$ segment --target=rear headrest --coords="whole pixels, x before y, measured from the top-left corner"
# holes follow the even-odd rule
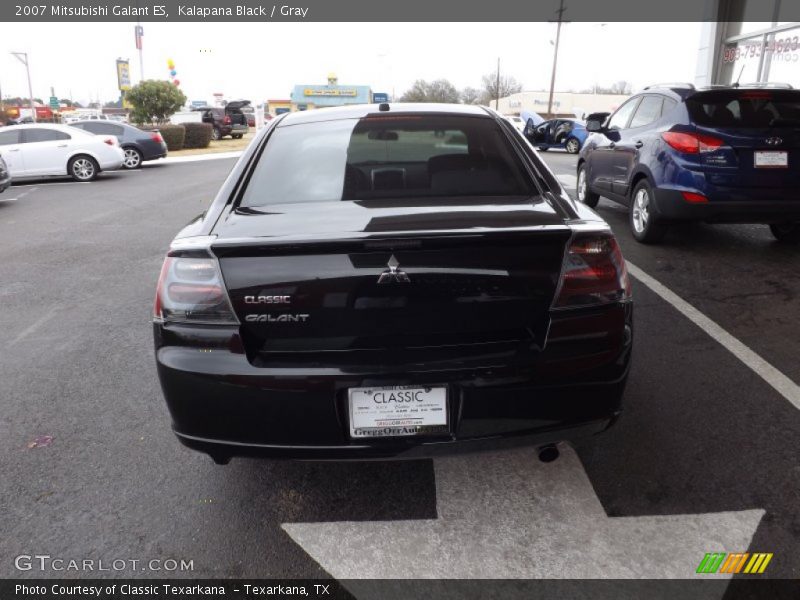
[[[431,157],[428,161],[428,171],[430,175],[437,173],[448,171],[468,171],[481,166],[482,161],[468,154],[448,154],[444,155],[439,155]]]

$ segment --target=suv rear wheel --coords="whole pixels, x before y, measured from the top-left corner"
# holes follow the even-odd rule
[[[591,208],[596,207],[599,201],[600,196],[589,189],[587,179],[585,162],[579,166],[577,177],[577,181],[576,185],[577,191],[577,196],[578,200]]]
[[[667,230],[664,224],[659,222],[654,210],[654,194],[652,188],[646,179],[642,179],[635,187],[632,194],[629,212],[629,222],[634,238],[641,243],[657,243],[662,239]]]
[[[220,131],[218,127],[213,127],[212,130],[211,139],[215,141],[216,141],[220,140],[222,136]]]
[[[778,224],[772,224],[769,226],[773,235],[779,242],[793,244],[800,243],[800,223],[782,223]]]

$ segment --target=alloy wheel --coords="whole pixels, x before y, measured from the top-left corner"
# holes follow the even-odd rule
[[[576,139],[572,138],[567,142],[566,147],[566,151],[571,154],[573,154],[577,153],[579,149],[578,146],[578,142]]]
[[[124,168],[132,169],[136,168],[140,165],[141,161],[141,157],[138,151],[132,148],[128,148],[124,150],[125,157],[123,162]]]
[[[646,189],[640,188],[635,195],[632,210],[633,211],[632,218],[633,225],[636,232],[641,234],[646,230],[649,218],[649,195]]]
[[[92,161],[86,158],[78,158],[73,163],[72,170],[75,177],[83,182],[89,180],[94,176],[95,170]]]
[[[587,187],[586,182],[586,178],[585,171],[582,167],[578,173],[577,188],[577,194],[579,202],[585,203]]]

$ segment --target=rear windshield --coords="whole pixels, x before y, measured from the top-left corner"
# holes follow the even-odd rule
[[[270,138],[252,174],[240,206],[251,207],[282,203],[429,197],[435,199],[482,196],[529,197],[537,192],[505,134],[495,122],[490,118],[397,115],[301,124],[278,127]]]
[[[688,99],[686,103],[692,120],[698,125],[718,128],[722,127],[745,128],[786,127],[800,127],[800,91],[782,90],[727,90],[725,91],[702,93]]]

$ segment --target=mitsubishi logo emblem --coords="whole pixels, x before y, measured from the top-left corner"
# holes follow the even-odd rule
[[[770,137],[765,139],[765,143],[772,146],[776,146],[781,144],[783,143],[783,139],[779,137]]]
[[[401,283],[410,283],[410,279],[406,273],[398,269],[399,263],[393,254],[387,264],[388,269],[382,272],[378,280],[377,284],[385,284],[394,282]]]

